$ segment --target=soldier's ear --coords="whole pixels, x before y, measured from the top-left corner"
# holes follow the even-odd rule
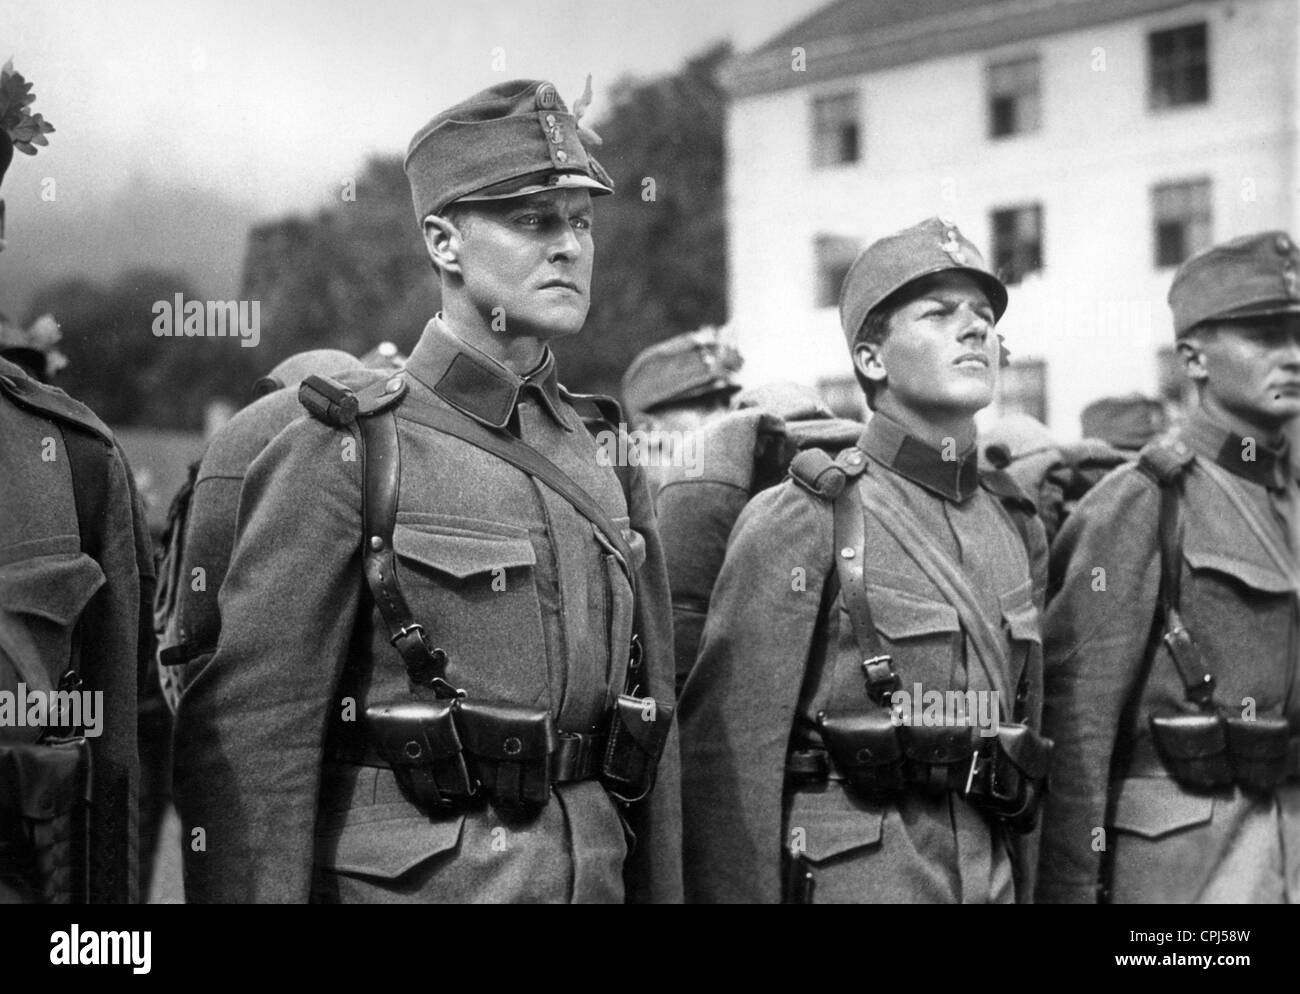
[[[853,359],[856,370],[869,381],[879,384],[884,383],[887,377],[887,371],[884,365],[881,353],[881,344],[860,341],[854,345],[853,354]]]
[[[1176,349],[1183,363],[1184,370],[1189,379],[1198,384],[1204,382],[1208,376],[1208,371],[1203,343],[1199,336],[1190,335],[1176,342]]]
[[[432,213],[425,218],[423,232],[427,251],[432,262],[439,271],[461,275],[459,260],[463,239],[461,232],[450,220]]]

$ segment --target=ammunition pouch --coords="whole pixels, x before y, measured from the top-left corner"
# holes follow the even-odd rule
[[[885,797],[901,791],[907,783],[901,738],[888,709],[873,709],[866,711],[822,711],[817,716],[818,727],[827,750],[838,769],[856,790],[866,797]]]
[[[1288,778],[1288,767],[1290,730],[1286,719],[1277,717],[1248,720],[1237,717],[1225,717],[1229,752],[1236,782],[1243,790],[1260,792],[1267,791],[1283,784]]]
[[[619,800],[628,803],[639,801],[648,795],[653,788],[661,755],[668,739],[674,715],[675,706],[647,698],[640,698],[627,694],[620,694],[610,709],[607,743],[601,766],[601,779],[609,793]]]
[[[458,727],[465,749],[470,755],[482,789],[492,804],[511,809],[542,806],[548,802],[550,794],[550,756],[557,749],[558,739],[550,711],[546,709],[466,700],[460,700],[456,708]]]
[[[476,794],[477,785],[468,770],[455,718],[457,701],[413,701],[396,704],[367,707],[365,716],[375,750],[392,769],[398,781],[416,803],[428,810],[451,808]]]
[[[1249,720],[1212,713],[1151,715],[1149,724],[1157,755],[1169,776],[1186,788],[1197,790],[1210,790],[1235,785],[1246,791],[1262,792],[1276,788],[1297,775],[1292,735],[1284,718],[1260,718]]]
[[[825,780],[829,777],[845,780],[853,791],[871,802],[888,801],[907,789],[932,795],[952,791],[964,795],[974,807],[1017,832],[1032,831],[1046,786],[1052,743],[1024,724],[1002,724],[995,737],[981,737],[974,726],[896,726],[888,710],[819,712],[817,723],[831,762],[819,769],[805,752],[787,767],[793,776]]]
[[[88,818],[91,776],[91,758],[88,741],[82,736],[31,743],[0,745],[0,892],[15,890],[23,899],[49,904],[86,903],[89,860]]]

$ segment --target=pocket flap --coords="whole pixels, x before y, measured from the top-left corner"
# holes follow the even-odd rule
[[[455,848],[459,842],[465,816],[457,815],[445,820],[431,820],[422,816],[414,816],[349,824],[337,832],[316,837],[316,863],[332,871],[389,880],[397,878],[431,857]]]
[[[536,565],[536,557],[531,541],[526,537],[513,537],[440,526],[396,524],[394,532],[394,549],[398,555],[426,565],[461,579],[500,568],[511,568]]]
[[[71,625],[76,621],[85,605],[106,580],[101,568],[91,556],[80,552],[44,555],[0,565],[0,603],[7,611],[39,617],[60,625]]]
[[[797,811],[791,815],[791,829],[804,828],[804,855],[813,862],[817,863],[861,847],[878,843],[881,837],[884,814],[879,810],[819,810],[807,812],[801,825]]]
[[[1184,546],[1184,557],[1193,570],[1210,570],[1223,573],[1254,589],[1271,593],[1290,593],[1293,589],[1290,579],[1265,558],[1261,548],[1259,560],[1249,560],[1236,556],[1226,554],[1222,551],[1198,547],[1190,535]]]
[[[883,634],[892,640],[896,640],[946,632],[960,631],[957,610],[947,602],[920,597],[909,592],[885,587],[873,587],[868,590],[868,598],[875,624]]]
[[[1023,585],[999,597],[1002,614],[1012,639],[1040,643],[1041,636],[1039,612],[1033,601],[1031,583],[1026,581]]]
[[[1132,778],[1121,781],[1115,803],[1112,825],[1115,830],[1132,832],[1145,838],[1154,839],[1175,831],[1209,822],[1212,816],[1214,800],[1213,796],[1195,795],[1185,792],[1172,779],[1157,777]]]

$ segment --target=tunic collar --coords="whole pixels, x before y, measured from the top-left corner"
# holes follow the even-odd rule
[[[938,496],[962,504],[978,490],[979,482],[976,446],[952,458],[944,458],[944,453],[911,435],[897,422],[877,412],[871,418],[858,445],[874,460]]]
[[[526,397],[531,397],[566,431],[575,430],[562,413],[562,406],[553,353],[546,346],[539,365],[522,377],[485,353],[457,337],[438,315],[429,321],[405,368],[416,379],[453,407],[489,427],[501,429],[510,425],[518,403]]]
[[[1190,412],[1180,431],[1181,436],[1197,454],[1239,477],[1269,490],[1286,491],[1290,463],[1289,445],[1284,441],[1280,448],[1270,448],[1258,439],[1243,438],[1223,427],[1198,408]]]

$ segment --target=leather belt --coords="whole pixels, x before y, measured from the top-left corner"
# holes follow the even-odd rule
[[[970,796],[983,794],[982,778],[970,776],[971,760],[948,764],[928,764],[906,761],[911,767],[926,767],[929,777],[923,782],[910,778],[902,792],[937,793],[951,791]],[[841,772],[827,750],[814,748],[810,749],[793,750],[787,754],[785,771],[787,779],[795,784],[832,781],[851,782],[852,778]],[[988,759],[982,753],[975,753],[982,763]]]
[[[557,735],[558,745],[550,757],[550,778],[552,783],[567,783],[598,778],[607,740],[606,733],[582,733],[559,731]],[[333,744],[327,751],[326,758],[334,762],[391,770],[391,766],[378,752],[368,738],[344,744]]]

